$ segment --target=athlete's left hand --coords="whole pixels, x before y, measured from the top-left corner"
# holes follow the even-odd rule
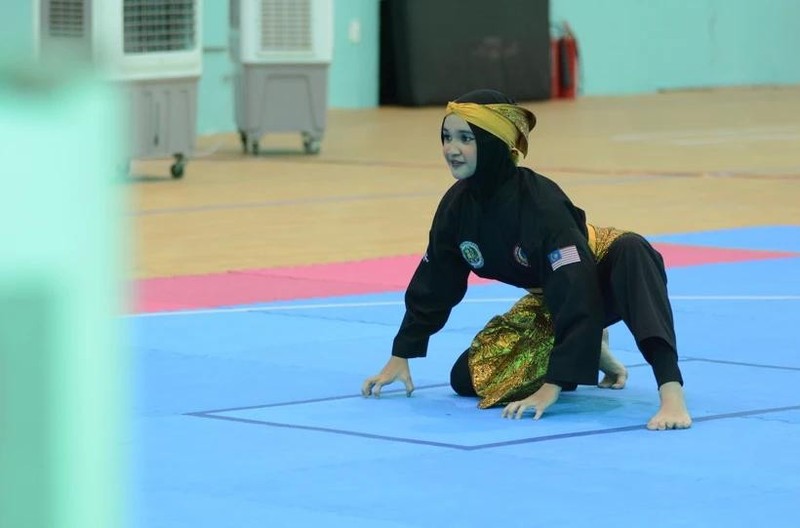
[[[545,383],[540,389],[525,399],[509,403],[504,409],[502,413],[502,417],[507,418],[514,418],[518,419],[522,417],[525,411],[529,408],[533,408],[535,411],[534,420],[538,420],[542,415],[546,409],[556,402],[562,389],[556,384]]]

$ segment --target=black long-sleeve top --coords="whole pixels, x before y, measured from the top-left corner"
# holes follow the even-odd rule
[[[588,245],[585,211],[575,206],[555,182],[526,168],[520,167],[496,189],[489,200],[481,200],[472,192],[467,180],[456,182],[443,197],[434,216],[427,249],[410,282],[405,295],[406,312],[393,344],[392,355],[406,358],[425,357],[429,338],[444,326],[452,310],[465,296],[469,273],[526,289],[541,288],[554,323],[555,339],[546,379],[555,383],[596,384],[604,313],[595,263]]]

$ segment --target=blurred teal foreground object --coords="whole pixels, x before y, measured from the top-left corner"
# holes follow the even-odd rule
[[[119,102],[111,88],[78,71],[18,63],[0,65],[0,242],[0,495],[0,528],[115,528],[126,525],[124,508],[127,454],[121,449],[127,432],[128,385],[124,342],[119,316],[123,306],[122,266],[127,246],[123,223],[124,200],[119,165],[122,158]]]

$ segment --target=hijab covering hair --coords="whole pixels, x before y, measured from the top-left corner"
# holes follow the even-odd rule
[[[467,93],[447,105],[446,115],[455,114],[467,122],[475,136],[477,147],[477,166],[474,174],[464,181],[483,198],[490,198],[500,186],[516,172],[516,164],[528,153],[528,133],[535,127],[536,119],[533,113],[517,105],[515,101],[504,94],[494,90],[482,89]]]

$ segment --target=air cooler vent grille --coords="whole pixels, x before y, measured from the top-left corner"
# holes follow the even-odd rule
[[[83,38],[85,33],[85,20],[84,15],[85,11],[84,0],[51,0],[48,5],[48,34],[50,37],[69,38]]]
[[[261,21],[261,51],[266,52],[312,52],[311,7],[311,0],[262,0]]]
[[[196,15],[195,0],[124,0],[123,22],[124,42],[124,53],[129,54],[155,53],[193,50],[195,46],[195,19]]]

